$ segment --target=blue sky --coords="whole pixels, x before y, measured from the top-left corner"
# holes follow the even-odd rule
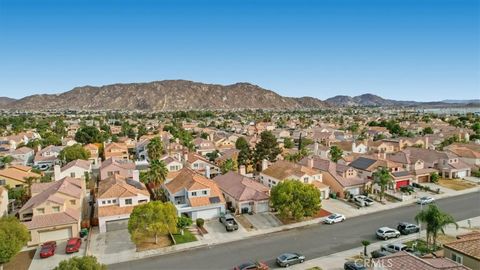
[[[237,82],[250,82],[287,96],[311,96],[323,99],[336,95],[356,95],[368,92],[395,99],[406,100],[428,100],[480,98],[480,0],[391,0],[255,1],[251,0],[195,1],[174,0],[170,1],[120,0],[78,1],[74,0],[48,1],[0,0],[0,95],[18,98],[31,94],[64,92],[76,86],[99,85],[121,82],[140,82],[169,79],[185,79],[210,83],[229,84]]]

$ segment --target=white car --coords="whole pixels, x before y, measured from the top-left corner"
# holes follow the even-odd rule
[[[422,197],[417,200],[417,204],[419,204],[423,205],[432,203],[436,200],[432,197],[431,197],[425,196],[427,197]]]
[[[324,221],[325,224],[332,224],[340,222],[342,222],[347,218],[344,215],[335,213],[327,217]]]
[[[387,227],[381,227],[376,231],[376,235],[378,239],[386,240],[392,238],[396,238],[400,237],[401,234],[400,233],[398,230]]]
[[[372,199],[364,195],[356,195],[355,197],[354,195],[354,200],[357,205],[362,207],[365,206],[369,206],[373,204],[375,202]]]
[[[400,251],[404,251],[408,250],[408,246],[407,246],[403,244],[396,244],[390,243],[392,244],[386,244],[381,246],[381,251],[386,251],[391,253],[395,253]]]

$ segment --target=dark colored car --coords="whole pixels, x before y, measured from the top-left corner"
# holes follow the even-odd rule
[[[234,270],[269,270],[269,268],[265,263],[261,262],[248,262],[235,267]]]
[[[289,266],[294,264],[303,263],[305,260],[305,256],[302,255],[297,253],[284,253],[276,258],[276,262],[279,266],[284,267],[289,267]]]
[[[70,253],[78,252],[80,248],[82,242],[81,238],[76,237],[74,238],[70,238],[67,243],[66,248],[66,252],[67,254]]]
[[[347,261],[349,262],[345,262],[344,267],[345,270],[366,270],[367,268],[362,264],[358,262],[352,261]]]
[[[418,225],[404,222],[402,222],[397,226],[397,230],[400,231],[401,234],[406,235],[414,233],[418,233],[420,229]]]
[[[371,252],[371,257],[374,258],[378,258],[386,256],[391,254],[393,254],[389,252],[384,250],[376,250]]]
[[[56,246],[56,242],[54,241],[48,241],[50,242],[45,242],[45,243],[41,245],[40,256],[40,258],[46,258],[54,255],[55,254]]]

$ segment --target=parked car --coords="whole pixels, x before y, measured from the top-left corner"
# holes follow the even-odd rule
[[[268,270],[269,268],[265,263],[261,262],[248,262],[235,267],[234,270]]]
[[[377,238],[385,240],[392,238],[397,238],[400,236],[400,232],[398,230],[387,227],[380,227],[376,232],[376,234]]]
[[[364,270],[368,269],[360,262],[358,261],[349,261],[344,263],[344,269],[347,270]]]
[[[325,224],[332,224],[340,222],[342,222],[347,218],[344,215],[335,213],[327,217],[324,221]]]
[[[396,244],[390,243],[392,244],[386,244],[381,246],[381,251],[387,251],[391,253],[395,253],[401,251],[406,251],[408,248],[409,247],[403,244]]]
[[[305,260],[305,256],[302,255],[297,253],[284,253],[276,258],[276,262],[279,266],[284,267],[289,267],[289,266],[294,264],[303,263]]]
[[[66,252],[67,254],[77,252],[79,251],[82,241],[81,238],[76,237],[74,238],[70,238],[67,243],[66,248]]]
[[[419,204],[423,205],[432,203],[436,200],[432,197],[426,196],[424,197],[422,197],[417,200],[417,204]]]
[[[219,220],[225,227],[227,231],[231,231],[238,230],[238,225],[234,218],[231,214],[225,214],[220,217]]]
[[[50,257],[54,255],[56,250],[56,242],[54,241],[48,241],[50,242],[45,242],[45,243],[41,245],[40,254],[40,258],[45,258]]]
[[[374,200],[364,195],[355,195],[353,199],[355,203],[359,206],[363,207],[364,206],[369,206],[373,204],[374,202]]]
[[[50,169],[50,166],[47,164],[37,164],[39,165],[34,165],[33,168],[43,171],[46,171]]]
[[[397,230],[400,231],[401,234],[406,235],[413,233],[417,233],[420,231],[420,227],[418,225],[405,222],[401,222],[397,227]]]
[[[391,254],[390,252],[383,250],[375,250],[371,252],[371,257],[375,259],[376,258],[378,258],[386,256]]]

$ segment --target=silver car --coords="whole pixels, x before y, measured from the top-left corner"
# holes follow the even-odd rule
[[[302,255],[297,253],[284,253],[276,258],[276,262],[279,266],[284,267],[289,267],[289,266],[294,264],[303,263],[305,260],[305,256]]]
[[[401,235],[399,231],[398,230],[387,227],[380,227],[376,232],[376,234],[377,238],[385,240],[392,238],[397,238]]]

